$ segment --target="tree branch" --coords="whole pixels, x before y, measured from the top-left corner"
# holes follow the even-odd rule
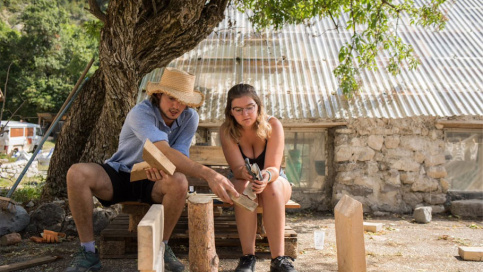
[[[89,0],[89,7],[88,11],[101,21],[104,23],[106,23],[106,16],[101,10],[96,0]]]
[[[3,114],[7,97],[7,86],[9,75],[10,70],[12,63],[13,65],[13,60],[9,65],[7,71],[5,84],[4,89],[3,99],[2,108],[0,114],[0,123],[2,119],[3,118]]]

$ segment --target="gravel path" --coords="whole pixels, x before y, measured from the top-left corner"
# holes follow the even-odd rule
[[[384,223],[383,231],[376,233],[364,233],[365,240],[367,271],[483,271],[483,262],[463,261],[458,257],[458,246],[483,246],[483,220],[461,220],[447,216],[433,216],[433,221],[428,224],[419,224],[412,222],[412,216],[396,216],[381,218],[364,217],[366,222],[375,222]],[[287,222],[298,234],[298,257],[294,264],[299,272],[308,271],[337,271],[337,259],[335,233],[335,221],[332,214],[312,213],[306,213],[287,214]],[[46,255],[58,255],[64,258],[53,263],[42,265],[21,271],[63,271],[70,261],[70,255],[75,251],[78,243],[76,238],[60,244],[35,244],[25,239],[18,245],[6,247],[0,247],[0,265],[18,262]],[[137,271],[136,259],[117,259],[115,260],[103,260],[103,271]],[[318,229],[323,229],[326,233],[324,249],[318,250],[314,249],[313,232]],[[218,271],[233,271],[237,264],[237,259],[221,259]],[[270,260],[258,260],[257,265],[257,271],[269,271]],[[187,259],[183,258],[183,263],[188,264]]]

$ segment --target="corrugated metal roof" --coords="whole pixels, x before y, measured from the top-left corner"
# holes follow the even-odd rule
[[[377,58],[378,71],[365,70],[361,73],[362,91],[349,100],[344,97],[332,72],[337,66],[339,49],[350,37],[352,32],[345,30],[347,18],[339,18],[340,32],[335,31],[332,21],[328,18],[314,19],[311,28],[303,25],[288,26],[277,32],[267,30],[257,34],[244,14],[232,9],[227,10],[225,19],[210,36],[194,49],[175,60],[169,65],[197,74],[196,86],[206,95],[205,104],[199,109],[200,123],[220,123],[223,119],[223,111],[226,101],[226,94],[230,87],[241,82],[252,84],[258,91],[269,115],[277,116],[285,123],[297,122],[310,123],[365,117],[398,118],[418,116],[440,116],[483,115],[483,90],[482,86],[483,46],[483,3],[478,0],[461,0],[448,2],[445,7],[449,21],[443,31],[436,32],[410,26],[408,18],[403,18],[398,27],[398,32],[404,41],[414,45],[414,49],[421,62],[417,70],[402,69],[401,75],[392,76],[385,69],[389,55],[383,54]],[[156,70],[145,77],[141,84],[141,90],[149,80],[159,81],[162,70]]]

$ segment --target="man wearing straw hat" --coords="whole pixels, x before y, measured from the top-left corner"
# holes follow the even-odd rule
[[[197,129],[199,118],[197,112],[191,107],[199,107],[203,102],[203,95],[194,89],[195,76],[177,69],[166,68],[159,83],[148,82],[146,90],[150,98],[137,105],[128,113],[119,137],[119,144],[117,152],[103,164],[89,163],[74,164],[67,173],[67,184],[69,204],[78,231],[81,247],[66,271],[98,271],[101,267],[98,251],[96,250],[93,231],[92,214],[93,209],[92,196],[96,196],[105,207],[124,201],[138,201],[146,203],[163,203],[165,212],[164,219],[165,265],[166,271],[184,271],[184,266],[176,257],[168,244],[168,240],[183,210],[188,186],[186,175],[205,179],[213,192],[225,202],[232,203],[228,194],[239,196],[232,184],[227,178],[211,169],[189,159],[189,149],[191,141]],[[176,171],[172,176],[156,169],[146,170],[148,179],[130,183],[130,172],[134,164],[142,161],[143,144],[148,139],[167,156],[176,167]]]

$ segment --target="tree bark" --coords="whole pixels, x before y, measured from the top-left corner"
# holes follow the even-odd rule
[[[201,272],[214,272],[218,271],[219,259],[216,252],[214,232],[213,201],[210,197],[199,195],[193,195],[188,200],[188,216],[189,238],[189,255],[190,271]]]
[[[175,1],[156,1],[156,6],[150,1],[134,1],[110,0],[105,17],[98,13],[96,17],[105,19],[99,49],[99,68],[84,86],[70,110],[66,121],[59,136],[51,161],[42,197],[46,201],[55,197],[66,198],[66,174],[71,165],[80,162],[102,162],[115,152],[118,144],[118,136],[128,112],[134,105],[139,83],[143,76],[158,67],[164,67],[171,61],[192,49],[212,32],[214,28],[223,19],[228,0],[218,0],[206,2],[193,0]]]

